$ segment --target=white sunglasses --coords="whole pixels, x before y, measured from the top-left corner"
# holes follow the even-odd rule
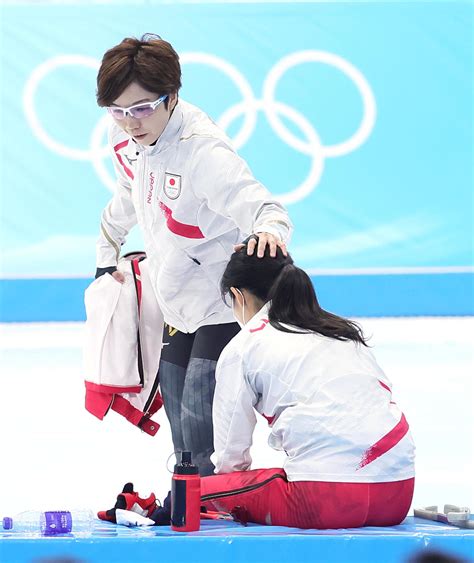
[[[160,104],[165,101],[168,95],[164,95],[159,98],[153,102],[147,102],[135,105],[125,108],[114,106],[106,107],[107,111],[117,120],[124,120],[127,114],[136,119],[146,118],[151,115]]]

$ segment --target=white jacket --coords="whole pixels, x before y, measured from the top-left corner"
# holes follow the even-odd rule
[[[266,417],[271,425],[269,446],[287,453],[284,468],[290,481],[371,482],[384,482],[408,479],[414,476],[414,446],[405,417],[396,404],[392,402],[391,384],[368,349],[351,341],[340,341],[312,333],[291,334],[276,330],[268,322],[267,311],[264,307],[223,350],[217,365],[213,415],[215,453],[211,456],[217,473],[247,470],[251,463],[249,450],[256,421],[255,410]]]
[[[97,267],[106,267],[115,265],[128,231],[138,222],[142,232],[147,256],[150,262],[150,277],[166,322],[184,332],[194,332],[199,326],[233,322],[232,312],[222,302],[219,289],[219,281],[235,245],[250,234],[266,231],[288,242],[291,230],[291,223],[285,210],[260,183],[255,180],[246,164],[232,149],[229,139],[202,111],[184,101],[179,101],[164,131],[155,145],[145,147],[137,144],[113,122],[110,127],[109,138],[118,179],[116,193],[102,214],[101,233],[97,246]]]
[[[85,340],[83,352],[86,392],[85,405],[89,412],[102,420],[111,408],[149,434],[154,435],[160,426],[149,418],[163,405],[158,389],[158,370],[162,345],[163,317],[156,300],[148,275],[148,260],[135,261],[135,276],[132,271],[132,261],[121,260],[117,268],[126,276],[123,284],[117,281],[110,275],[104,275],[92,282],[85,292],[85,303],[87,318],[85,325]]]

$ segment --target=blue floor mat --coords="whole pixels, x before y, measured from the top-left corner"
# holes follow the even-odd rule
[[[387,528],[370,527],[355,529],[325,530],[304,530],[293,528],[263,526],[250,524],[246,528],[236,523],[209,521],[203,521],[201,531],[187,534],[172,531],[169,527],[129,528],[98,521],[92,532],[80,532],[61,537],[48,538],[0,533],[0,563],[57,563],[64,561],[82,563],[138,563],[178,561],[195,562],[246,562],[270,563],[285,562],[343,562],[398,563],[405,562],[417,552],[431,549],[462,557],[469,562],[474,558],[474,530],[460,529],[444,524],[408,517],[401,525]]]

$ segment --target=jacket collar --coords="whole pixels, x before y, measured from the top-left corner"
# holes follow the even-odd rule
[[[140,152],[144,152],[149,155],[158,153],[163,151],[176,142],[180,138],[180,134],[183,126],[183,112],[179,99],[164,130],[154,145],[146,146],[138,145]]]
[[[271,303],[272,302],[268,302],[263,305],[263,306],[257,313],[246,322],[245,327],[253,328],[253,326],[256,322],[261,323],[262,319],[264,319],[268,322],[268,314]]]

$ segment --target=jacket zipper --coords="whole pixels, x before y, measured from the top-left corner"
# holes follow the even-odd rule
[[[137,341],[137,346],[138,350],[137,355],[137,365],[139,374],[140,384],[143,388],[144,384],[144,376],[143,363],[141,341],[139,325],[140,326],[141,307],[141,303],[138,301],[139,297],[138,283],[137,276],[132,262],[132,273],[137,297],[138,313]]]
[[[271,481],[278,478],[285,479],[285,476],[280,474],[276,474],[260,483],[259,483],[238,489],[205,495],[201,497],[201,501],[205,501],[232,496],[243,493],[255,490],[266,485]]]

